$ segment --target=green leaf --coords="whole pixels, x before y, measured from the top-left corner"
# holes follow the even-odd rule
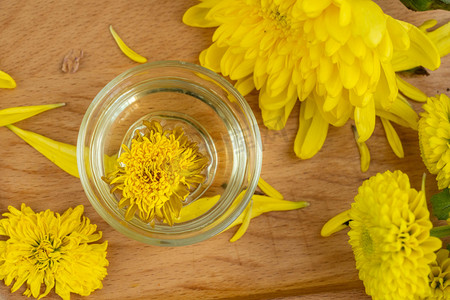
[[[402,3],[408,8],[415,11],[422,11],[440,9],[446,10],[450,10],[450,1],[448,0],[401,0]]]
[[[448,188],[447,188],[436,194],[431,197],[432,211],[435,216],[440,220],[446,220],[449,218],[450,208],[450,192]]]

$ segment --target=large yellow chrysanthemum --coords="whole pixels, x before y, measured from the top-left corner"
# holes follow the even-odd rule
[[[449,118],[450,114],[450,98],[443,93],[439,96],[429,98],[426,104],[423,105],[424,112],[421,113],[421,117],[419,123],[419,143],[421,150],[422,159],[429,172],[437,175],[438,186],[440,190],[450,186],[450,122]]]
[[[430,230],[433,226],[429,218],[424,191],[419,192],[410,187],[409,179],[407,175],[399,171],[392,172],[388,171],[382,174],[378,174],[365,181],[359,189],[348,215],[350,221],[349,242],[353,249],[360,279],[364,282],[366,293],[376,299],[391,300],[412,299],[428,296],[430,292],[428,277],[430,270],[429,264],[436,259],[435,251],[441,247],[441,240],[430,236]]]
[[[91,294],[94,290],[102,288],[102,281],[107,273],[106,268],[108,264],[106,257],[107,242],[100,244],[92,243],[99,240],[102,236],[102,232],[96,232],[96,225],[91,224],[89,219],[83,216],[83,206],[69,209],[61,215],[48,210],[36,213],[23,203],[20,210],[10,206],[9,212],[2,215],[6,218],[0,219],[0,235],[9,239],[0,241],[0,278],[8,286],[15,280],[10,292],[18,290],[25,283],[27,288],[23,294],[29,297],[40,298],[44,297],[54,288],[56,293],[65,300],[70,299],[70,293],[75,293],[84,296]],[[45,291],[41,293],[41,284],[45,284]]]
[[[350,118],[354,118],[360,142],[366,141],[374,130],[376,114],[388,120],[397,121],[412,127],[417,120],[417,114],[410,118],[402,112],[395,114],[391,110],[397,101],[401,107],[403,99],[397,99],[398,91],[396,71],[407,69],[411,66],[422,66],[435,70],[441,62],[436,47],[424,33],[410,24],[396,20],[383,13],[375,3],[369,0],[258,0],[203,0],[197,5],[192,7],[185,13],[183,20],[187,25],[203,27],[218,27],[213,36],[213,44],[200,54],[200,64],[235,80],[239,91],[245,95],[255,88],[259,90],[259,103],[265,125],[270,129],[280,129],[284,127],[287,119],[297,100],[302,101],[300,112],[300,125],[294,148],[299,158],[310,158],[318,152],[324,143],[329,125],[342,126]]]

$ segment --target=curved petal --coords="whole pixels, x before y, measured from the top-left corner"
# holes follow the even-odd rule
[[[211,27],[215,27],[220,25],[220,23],[207,17],[207,15],[214,4],[219,2],[219,0],[210,1],[203,1],[196,5],[189,8],[184,14],[182,19],[183,23],[189,26],[196,27],[204,27],[202,28]]]
[[[6,72],[0,71],[0,88],[3,88],[12,89],[16,87],[16,83],[12,77],[8,74]]]
[[[235,84],[235,88],[240,92],[242,96],[245,96],[255,89],[255,87],[253,79],[253,75],[252,74],[248,76],[238,79],[236,83]]]
[[[361,107],[355,107],[354,113],[354,117],[356,126],[359,136],[358,142],[365,142],[372,134],[374,130],[375,126],[375,105],[373,99],[368,102],[367,106]]]
[[[0,126],[3,126],[17,122],[33,116],[48,110],[63,106],[66,104],[64,103],[59,103],[55,104],[41,105],[28,106],[16,107],[8,108],[0,110]]]
[[[19,128],[12,125],[5,126],[12,131],[30,145],[38,151],[63,170],[75,177],[79,177],[78,172],[76,156],[76,147],[73,145],[63,143],[55,141],[46,137],[30,131],[23,130]]]
[[[357,130],[355,126],[352,126],[353,131],[355,139],[360,155],[360,167],[362,172],[366,172],[368,170],[370,163],[370,153],[366,143],[364,142],[358,142],[359,136]]]
[[[269,184],[262,178],[260,176],[258,183],[258,187],[267,195],[273,198],[280,199],[284,199],[283,195],[273,187]]]
[[[426,102],[428,98],[426,94],[416,87],[409,83],[403,79],[398,75],[396,75],[397,80],[397,84],[399,91],[409,98],[416,101],[421,102]]]
[[[417,131],[419,117],[408,101],[399,93],[397,97],[391,106],[388,111],[384,110],[377,102],[376,105],[376,114],[382,117],[399,124],[403,126],[409,127]]]
[[[113,37],[121,51],[129,58],[134,61],[139,63],[143,63],[147,62],[147,59],[141,55],[140,55],[128,47],[119,36],[113,28],[111,24],[109,28]]]
[[[348,224],[351,219],[350,214],[350,210],[349,210],[342,212],[335,216],[325,223],[321,230],[321,236],[323,237],[327,237],[339,231],[348,227]]]
[[[387,139],[393,151],[397,156],[397,157],[402,158],[404,157],[404,153],[401,141],[398,135],[392,125],[387,119],[381,118],[380,118],[386,134]]]
[[[294,97],[282,107],[273,110],[265,109],[260,106],[263,120],[264,124],[268,129],[275,130],[280,130],[284,128],[288,118],[298,98]],[[260,95],[261,98],[261,92]]]
[[[253,200],[250,200],[250,202],[247,207],[246,209],[244,218],[242,224],[230,240],[230,242],[234,242],[241,238],[245,233],[249,226],[252,214],[253,202]]]
[[[440,57],[444,57],[450,53],[450,22],[449,22],[444,25],[440,27],[433,31],[427,32],[426,34],[435,45],[438,50]]]
[[[403,25],[408,32],[410,39],[410,48],[407,50],[399,51],[395,51],[392,60],[392,65],[395,71],[402,71],[411,69],[415,67],[422,66],[431,70],[437,69],[440,65],[440,56],[435,44],[429,39],[425,33],[413,25],[406,22],[398,21]]]
[[[201,65],[217,73],[220,73],[221,71],[220,63],[224,55],[228,48],[226,47],[219,47],[217,43],[213,43],[209,48],[207,48],[200,53],[199,60]]]
[[[325,121],[319,111],[316,108],[314,115],[310,118],[305,118],[305,112],[308,105],[316,105],[308,98],[305,102],[301,103],[300,110],[299,123],[299,127],[294,143],[294,150],[297,156],[302,159],[307,159],[313,157],[322,147],[326,138],[328,130],[329,123]]]

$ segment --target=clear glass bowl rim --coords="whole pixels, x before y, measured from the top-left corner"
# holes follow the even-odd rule
[[[148,244],[162,246],[180,246],[192,244],[200,242],[218,234],[226,228],[243,212],[251,198],[257,186],[261,171],[262,165],[262,151],[260,131],[256,120],[252,110],[247,102],[231,83],[221,76],[213,71],[199,65],[187,62],[175,60],[165,60],[146,63],[129,69],[117,76],[106,85],[95,97],[84,114],[80,127],[77,142],[77,162],[81,183],[88,199],[93,207],[102,218],[114,228],[126,236]],[[166,240],[157,237],[157,239],[137,233],[132,230],[121,225],[121,223],[107,214],[99,203],[96,196],[91,189],[88,183],[89,182],[84,161],[85,153],[85,138],[88,124],[93,111],[102,105],[102,100],[107,93],[123,80],[139,72],[154,68],[162,68],[165,67],[173,67],[186,69],[203,74],[214,80],[230,93],[234,96],[246,117],[253,134],[254,144],[254,152],[255,168],[252,173],[252,177],[249,184],[246,192],[243,198],[239,204],[228,218],[216,226],[207,231],[194,236],[175,240],[170,238]]]

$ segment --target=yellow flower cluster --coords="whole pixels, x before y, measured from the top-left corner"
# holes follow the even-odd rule
[[[204,181],[205,177],[201,173],[208,163],[208,158],[199,153],[196,143],[189,141],[181,127],[166,131],[157,121],[143,121],[146,128],[143,136],[137,131],[132,141],[130,149],[124,145],[122,146],[125,151],[119,156],[117,168],[104,178],[106,182],[114,186],[111,191],[122,190],[122,197],[119,203],[120,208],[127,207],[125,218],[130,221],[138,211],[141,219],[153,225],[156,219],[166,222],[172,226],[175,218],[179,215],[183,202],[190,193],[190,189]]]
[[[450,264],[449,251],[446,249],[440,249],[436,254],[436,260],[430,264],[431,271],[429,275],[429,281],[431,289],[431,295],[425,299],[434,300],[446,300],[450,299]]]
[[[325,140],[329,125],[342,126],[352,117],[355,122],[358,134],[358,142],[364,142],[371,136],[375,126],[375,115],[380,115],[388,122],[393,121],[415,129],[418,115],[398,97],[398,79],[394,72],[419,65],[434,70],[440,65],[440,57],[437,48],[424,32],[410,24],[394,19],[387,15],[371,0],[289,0],[285,1],[269,0],[265,1],[249,0],[201,0],[199,4],[190,8],[183,17],[183,22],[191,26],[208,27],[218,27],[213,36],[213,44],[199,55],[201,64],[236,81],[236,87],[244,96],[255,88],[259,91],[259,103],[265,125],[270,129],[282,129],[297,100],[301,100],[299,128],[294,147],[297,156],[304,159],[314,156],[321,148]]]
[[[4,218],[0,220],[0,234],[8,239],[0,241],[0,278],[8,286],[15,280],[10,292],[15,292],[25,283],[27,288],[23,295],[41,298],[45,296],[54,288],[56,293],[65,300],[70,299],[70,292],[86,296],[95,290],[102,288],[102,280],[107,274],[106,268],[108,264],[106,257],[107,241],[101,244],[93,243],[102,238],[102,232],[96,232],[96,225],[91,224],[89,219],[83,216],[83,206],[78,206],[73,209],[69,209],[61,215],[48,210],[37,213],[23,203],[20,210],[10,206],[9,213],[3,214]],[[46,286],[45,291],[41,294],[41,284]]]
[[[438,188],[443,189],[450,186],[450,150],[449,146],[450,134],[450,122],[449,118],[450,114],[450,98],[443,93],[439,96],[429,98],[426,104],[423,105],[424,112],[421,113],[421,117],[419,123],[419,142],[423,161],[430,173],[437,174]]]
[[[378,174],[365,181],[359,189],[348,215],[350,219],[349,242],[352,246],[360,279],[364,282],[366,293],[376,299],[415,299],[429,295],[430,291],[428,280],[430,269],[429,264],[435,260],[435,253],[441,246],[441,240],[430,236],[430,229],[433,227],[429,217],[424,191],[419,192],[410,187],[409,179],[407,175],[399,171],[392,172],[388,171],[382,174]]]

